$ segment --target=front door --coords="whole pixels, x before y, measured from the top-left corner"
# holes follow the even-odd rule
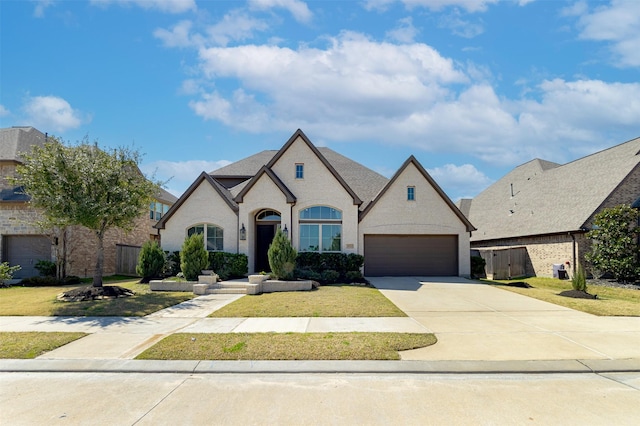
[[[256,241],[255,272],[258,273],[264,271],[269,273],[270,269],[268,258],[268,249],[274,238],[277,226],[276,224],[257,224],[256,229]]]

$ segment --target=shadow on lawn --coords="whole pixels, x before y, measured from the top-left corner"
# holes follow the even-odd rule
[[[174,293],[150,293],[146,294],[135,294],[134,296],[77,302],[64,302],[58,301],[53,311],[53,316],[104,316],[135,317],[144,316],[152,313],[164,308],[169,307],[187,300],[191,298],[188,294],[182,295],[177,295]]]

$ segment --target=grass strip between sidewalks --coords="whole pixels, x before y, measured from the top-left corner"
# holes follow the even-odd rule
[[[109,283],[115,285],[128,288],[135,292],[135,296],[130,297],[79,302],[62,302],[57,300],[56,296],[61,293],[82,286],[76,285],[45,287],[26,287],[16,286],[8,288],[0,288],[0,316],[144,316],[162,309],[193,298],[195,294],[186,292],[152,292],[147,284],[139,284],[137,279],[126,281]]]
[[[598,285],[588,285],[587,292],[598,295],[598,299],[582,299],[560,296],[560,292],[573,289],[570,281],[551,278],[534,277],[507,281],[485,281],[499,288],[562,306],[600,316],[640,316],[640,291],[633,289],[617,288]],[[533,288],[524,288],[513,285],[518,282],[528,283]]]
[[[76,332],[0,332],[0,359],[32,359],[87,335],[86,333]]]
[[[157,360],[400,360],[399,351],[421,348],[435,344],[437,340],[433,334],[407,333],[357,333],[240,333],[218,334],[198,334],[182,333],[170,335],[138,356],[136,359]]]
[[[407,315],[376,289],[371,287],[337,284],[321,286],[316,290],[311,291],[266,293],[259,295],[246,296],[212,313],[210,317],[332,317],[406,317]]]

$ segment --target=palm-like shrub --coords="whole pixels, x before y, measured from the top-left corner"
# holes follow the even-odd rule
[[[292,246],[289,240],[282,231],[279,228],[268,250],[268,258],[272,276],[277,279],[281,279],[285,280],[292,279],[296,264],[297,251]]]
[[[149,282],[152,278],[160,277],[165,266],[166,260],[165,254],[157,243],[156,241],[146,241],[143,245],[138,258],[138,262],[136,266],[136,273],[142,277],[141,282],[145,283]]]
[[[186,280],[191,281],[195,281],[201,273],[202,270],[207,268],[209,261],[207,252],[204,247],[204,238],[202,234],[194,234],[184,240],[180,254],[181,269]]]

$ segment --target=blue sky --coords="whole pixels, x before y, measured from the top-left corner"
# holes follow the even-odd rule
[[[279,149],[296,129],[301,128],[317,146],[327,146],[389,177],[413,153],[453,200],[473,196],[518,165],[537,157],[563,163],[640,136],[640,1],[460,0],[398,0],[320,1],[282,0],[221,1],[174,0],[0,1],[0,127],[30,125],[73,143],[87,136],[105,146],[134,146],[144,154],[143,170],[161,179],[173,177],[166,187],[178,196],[202,170],[209,171],[265,149]]]

